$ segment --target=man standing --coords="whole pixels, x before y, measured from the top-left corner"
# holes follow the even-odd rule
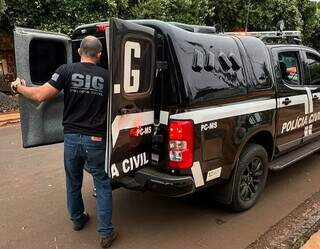
[[[81,57],[81,63],[66,64],[59,67],[48,82],[38,87],[27,87],[25,81],[19,78],[11,84],[12,91],[21,94],[27,98],[40,102],[46,101],[57,95],[59,91],[64,90],[64,112],[63,116],[64,136],[64,161],[66,176],[67,200],[68,211],[73,222],[73,229],[77,231],[82,229],[89,220],[89,216],[85,211],[81,191],[83,179],[83,170],[85,162],[87,168],[92,175],[96,189],[97,199],[98,232],[101,238],[101,244],[102,248],[110,247],[112,243],[117,237],[117,232],[114,231],[111,220],[112,214],[112,191],[109,179],[104,170],[105,165],[106,137],[106,115],[107,97],[108,71],[96,65],[100,60],[102,50],[102,46],[99,40],[92,36],[87,36],[82,41],[78,51]]]

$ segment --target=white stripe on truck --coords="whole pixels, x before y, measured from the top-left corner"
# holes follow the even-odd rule
[[[203,186],[204,184],[204,179],[201,168],[199,161],[195,161],[197,162],[194,162],[192,167],[191,168],[192,173],[194,180],[195,186],[198,187]]]
[[[257,112],[269,110],[276,109],[276,99],[266,99],[268,100],[252,101],[247,101],[239,102],[235,104],[226,105],[219,107],[208,108],[187,112],[176,114],[170,116],[171,119],[184,120],[193,120],[195,124],[203,123],[208,121],[217,120],[225,118],[238,116]]]
[[[135,113],[120,115],[116,116],[112,124],[112,137],[113,147],[114,147],[118,138],[120,130],[121,131],[122,130],[149,125],[154,123],[154,111],[146,111],[148,112]]]

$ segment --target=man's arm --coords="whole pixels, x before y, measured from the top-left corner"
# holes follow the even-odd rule
[[[56,96],[59,92],[60,91],[48,83],[46,83],[40,86],[34,87],[27,87],[24,80],[20,80],[18,77],[16,81],[12,83],[12,90],[22,95],[31,100],[38,102],[43,102],[51,99]]]

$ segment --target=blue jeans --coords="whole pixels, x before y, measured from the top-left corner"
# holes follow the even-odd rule
[[[106,143],[104,138],[102,141],[93,141],[90,136],[78,134],[64,134],[64,161],[66,176],[67,202],[68,210],[72,221],[76,223],[81,223],[84,211],[84,206],[81,191],[83,179],[83,169],[86,162],[86,167],[93,176],[94,184],[96,188],[97,200],[98,232],[102,238],[107,237],[113,230],[111,219],[112,215],[112,190],[110,180],[105,171],[105,159]]]

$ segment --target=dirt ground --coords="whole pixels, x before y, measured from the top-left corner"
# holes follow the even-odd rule
[[[266,189],[258,204],[252,209],[243,213],[231,213],[215,203],[208,202],[205,198],[172,199],[159,196],[149,192],[143,193],[120,189],[114,191],[114,210],[113,221],[120,234],[119,238],[112,248],[137,249],[159,249],[163,248],[186,249],[242,249],[249,245],[273,225],[286,216],[302,202],[319,190],[320,168],[320,154],[315,154],[282,171],[271,173],[268,180]],[[86,228],[78,233],[73,231],[66,211],[65,200],[65,184],[62,160],[62,144],[54,145],[31,149],[22,149],[20,127],[15,126],[0,129],[0,249],[87,249],[100,248],[96,231],[96,221],[95,200],[91,195],[91,178],[86,174],[83,192],[87,210],[91,215],[92,219]]]
[[[1,92],[0,93],[0,113],[5,112],[3,113],[8,112],[17,111],[19,107],[18,101],[18,97],[16,96],[8,95]]]

